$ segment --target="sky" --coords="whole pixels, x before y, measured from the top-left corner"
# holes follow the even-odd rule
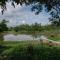
[[[35,22],[40,23],[43,25],[48,24],[49,24],[49,17],[50,17],[49,13],[46,13],[43,9],[43,11],[38,14],[40,15],[35,15],[35,12],[32,12],[31,9],[31,5],[29,6],[22,5],[24,6],[16,5],[14,6],[16,6],[15,9],[12,5],[11,7],[11,3],[9,1],[6,6],[7,6],[7,10],[5,11],[3,15],[2,16],[1,9],[0,7],[0,20],[3,19],[5,19],[9,21],[8,26],[14,26],[22,24],[28,24],[37,23]]]

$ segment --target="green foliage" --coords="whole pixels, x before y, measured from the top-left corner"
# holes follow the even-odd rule
[[[59,17],[60,14],[56,12],[51,12],[51,17],[48,19],[51,21],[52,25],[59,26],[60,26],[60,15]],[[56,9],[57,9],[57,8],[56,7]]]
[[[8,22],[6,20],[2,20],[0,23],[0,40],[4,40],[3,36],[4,36],[3,32],[6,31],[8,31],[8,28],[6,23]]]
[[[13,47],[13,50],[12,48],[7,50],[6,50],[2,53],[1,54],[3,58],[3,59],[10,60],[60,60],[60,47],[51,47],[43,45],[44,46],[39,45],[39,46],[34,45],[36,46],[30,45],[29,45],[25,47],[17,46],[18,47]]]
[[[17,26],[13,28],[17,33],[17,31],[24,32],[32,32],[30,33],[37,31],[42,31],[42,29],[41,24],[36,23],[31,25],[25,24],[18,26]]]
[[[6,25],[7,21],[3,20],[2,21],[1,23],[0,21],[0,32],[3,32],[8,30],[7,23]]]

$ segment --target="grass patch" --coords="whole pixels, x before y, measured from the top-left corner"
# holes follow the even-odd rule
[[[1,45],[6,46],[5,48],[1,48],[1,51],[0,51],[1,52],[0,55],[2,56],[2,60],[60,60],[60,47],[54,47],[54,46],[50,47],[48,45],[45,45],[45,44],[41,45],[39,41],[20,41],[20,42],[16,42],[16,41],[15,42],[12,42],[10,41],[9,43],[8,41],[3,41],[2,43],[4,44]],[[8,47],[10,47],[8,48]],[[1,43],[1,42],[0,43]],[[1,51],[2,51],[2,52]],[[1,60],[1,59],[0,59]]]
[[[16,46],[12,48],[6,50],[1,53],[1,54],[3,57],[3,59],[10,60],[60,60],[60,47],[50,47],[45,45],[41,46],[43,45],[27,45],[24,47],[20,46]]]

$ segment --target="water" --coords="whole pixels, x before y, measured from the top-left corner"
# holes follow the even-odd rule
[[[12,34],[8,34],[4,36],[4,41],[19,41],[32,40],[39,40],[40,38],[40,36],[35,37],[37,36],[35,36],[23,34],[14,35]]]

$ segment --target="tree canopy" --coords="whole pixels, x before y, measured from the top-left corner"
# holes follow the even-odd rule
[[[20,4],[20,5],[24,4],[27,5],[34,4],[33,9],[37,9],[39,11],[36,13],[40,12],[41,6],[44,4],[48,11],[50,11],[52,8],[56,10],[57,11],[59,11],[55,8],[57,7],[60,11],[59,5],[60,7],[60,0],[0,0],[0,3],[2,10],[3,8],[2,12],[3,14],[3,12],[6,8],[6,2],[11,1],[11,5],[15,7],[15,4],[13,3],[17,3],[17,5]],[[37,2],[37,6],[36,4]],[[39,8],[40,8],[40,9],[39,10]]]
[[[0,22],[0,33],[8,30],[7,23],[6,25],[7,21],[6,20],[2,20],[4,21]]]
[[[17,3],[17,6],[19,3],[21,5],[25,4],[26,6],[31,4],[32,5],[32,8],[31,9],[33,11],[37,10],[35,14],[39,14],[42,10],[43,9],[43,4],[46,9],[47,12],[51,11],[51,19],[50,20],[52,20],[55,25],[57,23],[58,26],[60,24],[60,16],[59,16],[60,15],[60,0],[0,0],[0,5],[2,10],[2,15],[3,13],[7,8],[6,8],[6,2],[11,1],[11,4],[15,8],[15,3]],[[56,21],[55,21],[55,18],[56,18]],[[56,17],[57,15],[58,17]],[[59,20],[58,19],[59,19]],[[58,20],[58,21],[57,20]],[[58,22],[59,22],[59,23]]]

